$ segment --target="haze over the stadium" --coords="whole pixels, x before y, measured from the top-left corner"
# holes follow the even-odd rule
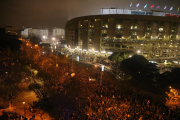
[[[88,15],[101,14],[100,9],[103,8],[109,8],[113,7],[115,8],[138,9],[155,10],[159,10],[167,12],[179,13],[180,15],[180,11],[177,12],[178,8],[179,6],[180,8],[180,1],[178,0],[0,0],[0,17],[1,15],[0,25],[11,25],[15,27],[16,28],[22,28],[22,26],[36,28],[46,28],[50,29],[55,27],[59,27],[64,28],[65,26],[66,21],[75,17]],[[132,5],[131,7],[129,6]]]

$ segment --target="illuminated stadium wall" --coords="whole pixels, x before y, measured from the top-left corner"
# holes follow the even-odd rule
[[[72,19],[67,21],[65,29],[66,34],[66,42],[67,46],[73,49],[78,48],[84,50],[90,50],[94,49],[100,52],[104,51],[108,52],[123,51],[140,51],[139,54],[143,55],[148,58],[172,58],[180,56],[180,44],[179,46],[180,38],[180,18],[176,17],[149,16],[143,15],[111,14],[113,15],[99,15],[85,16]]]

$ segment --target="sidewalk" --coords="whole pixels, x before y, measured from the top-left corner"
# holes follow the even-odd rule
[[[43,111],[39,109],[35,109],[34,111],[35,111],[34,113],[30,112],[29,108],[29,104],[27,103],[33,104],[33,101],[37,101],[38,99],[33,91],[23,91],[15,98],[8,102],[9,101],[2,103],[1,101],[0,105],[4,106],[5,108],[6,106],[6,109],[3,110],[6,112],[12,112],[16,113],[15,112],[19,114],[24,115],[29,119],[32,118],[33,115],[35,115],[35,119],[37,120],[52,120],[52,119],[48,114],[43,112]],[[9,105],[10,104],[12,100],[12,103],[12,104],[13,105]],[[41,119],[40,115],[42,115],[42,119]],[[9,107],[7,108],[8,105],[10,106]],[[22,103],[25,102],[24,104]]]

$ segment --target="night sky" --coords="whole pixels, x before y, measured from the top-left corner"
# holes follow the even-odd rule
[[[136,8],[136,3],[140,3],[139,9],[143,9],[144,6],[147,2],[147,8],[145,9],[150,9],[150,5],[154,4],[154,10],[158,10],[156,8],[159,4],[160,6],[159,10],[163,10],[164,6],[168,5],[167,6],[167,8],[166,12],[170,12],[169,8],[173,6],[173,12],[177,12],[178,7],[180,7],[180,0],[0,0],[0,25],[11,25],[18,29],[22,28],[22,26],[36,28],[46,28],[51,29],[55,27],[64,28],[65,26],[66,21],[75,17],[89,15],[98,14],[102,13],[100,11],[101,8],[108,8],[112,7],[123,8],[130,8],[131,1],[132,3],[132,8]],[[180,10],[179,13],[180,15]]]

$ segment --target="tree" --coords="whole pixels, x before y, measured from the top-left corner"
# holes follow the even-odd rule
[[[51,45],[48,43],[42,43],[40,46],[47,52],[51,51],[50,50]]]
[[[19,50],[20,50],[21,46],[23,42],[20,40],[14,39],[10,39],[9,41],[8,39],[10,50],[11,48],[11,52],[13,52]]]
[[[30,41],[32,44],[40,44],[41,41],[42,43],[42,40],[38,37],[35,36],[31,38]]]
[[[7,51],[9,47],[10,48],[11,52],[16,52],[14,51],[20,50],[21,46],[23,42],[17,39],[13,39],[7,40],[2,39],[1,41],[0,39],[0,51]]]
[[[171,81],[171,82],[175,84],[179,84],[180,82],[180,68],[174,68],[171,73],[170,75]]]
[[[168,96],[168,98],[166,98],[166,106],[172,107],[173,109],[176,108],[177,105],[179,108],[180,104],[180,98],[179,91],[177,89],[171,88],[171,85],[170,87],[170,92],[166,92],[166,93]]]
[[[148,63],[150,62],[143,56],[139,55],[134,55],[133,57],[126,59],[121,62],[120,69],[126,74],[128,74],[135,78],[143,78],[152,79],[153,76],[158,73],[158,68],[157,70],[156,64],[152,63]]]
[[[112,54],[110,54],[112,55],[107,58],[112,61],[120,62],[125,59],[127,59],[135,54],[133,51],[127,51],[125,52],[116,52]]]

